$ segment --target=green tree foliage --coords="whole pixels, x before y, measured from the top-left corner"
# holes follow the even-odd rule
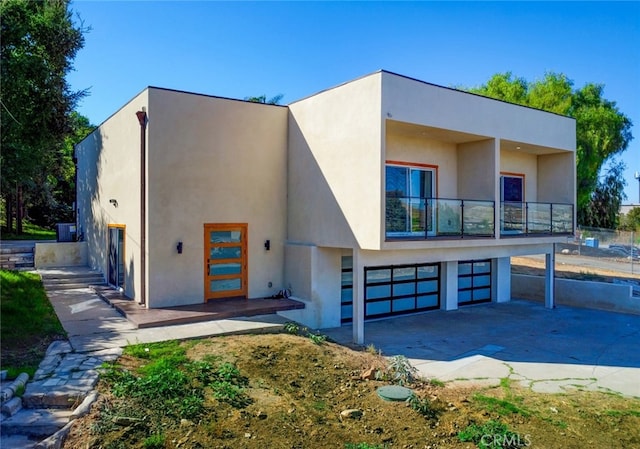
[[[494,75],[485,85],[467,90],[475,93],[576,118],[577,162],[577,187],[578,221],[584,225],[584,219],[594,214],[586,210],[589,206],[597,188],[601,187],[597,180],[601,171],[613,158],[626,150],[633,137],[631,131],[632,121],[619,110],[615,102],[603,98],[604,85],[589,83],[580,89],[575,89],[572,82],[564,74],[548,73],[540,81],[528,82],[522,78],[513,77],[511,72]],[[618,191],[615,186],[608,191]]]
[[[74,222],[73,205],[75,198],[75,180],[74,145],[78,143],[92,131],[94,126],[90,124],[89,119],[74,111],[70,115],[71,132],[65,137],[63,146],[58,149],[51,155],[53,162],[50,166],[44,167],[29,186],[30,200],[29,217],[39,224],[49,226],[59,222]]]
[[[609,167],[606,174],[598,183],[585,209],[580,223],[585,226],[610,229],[614,229],[618,227],[619,217],[619,212],[622,201],[625,197],[624,190],[626,183],[622,175],[625,165],[621,162],[613,161]]]
[[[72,68],[72,62],[77,52],[84,45],[83,30],[74,24],[68,0],[3,0],[0,4],[1,30],[2,38],[0,44],[0,75],[2,79],[2,88],[0,92],[1,133],[2,195],[6,205],[7,225],[11,230],[13,212],[16,216],[16,230],[21,233],[23,204],[29,204],[35,191],[45,189],[43,184],[52,176],[57,177],[56,170],[69,171],[61,167],[66,159],[59,154],[65,146],[65,139],[72,133],[73,121],[71,114],[78,100],[85,95],[85,91],[73,92],[64,77]]]
[[[267,99],[266,95],[257,96],[251,97],[246,97],[245,100],[246,101],[258,103],[268,104],[275,105],[279,105],[284,95],[283,94],[279,94],[275,96],[267,100]]]
[[[640,232],[640,205],[639,207],[635,207],[628,212],[627,214],[620,217],[620,221],[619,228],[620,230]]]

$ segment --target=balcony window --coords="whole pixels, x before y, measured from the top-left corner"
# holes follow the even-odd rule
[[[433,231],[434,227],[434,219],[433,214],[429,214],[426,205],[427,199],[433,197],[435,189],[435,169],[428,168],[393,165],[386,165],[386,227],[387,235],[400,237],[415,236],[422,236]]]

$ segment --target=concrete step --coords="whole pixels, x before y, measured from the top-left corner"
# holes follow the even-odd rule
[[[34,254],[34,245],[16,245],[6,246],[2,245],[4,246],[0,246],[0,255],[20,253],[29,253]]]
[[[90,286],[103,286],[107,285],[103,280],[99,282],[89,282],[91,283],[86,282],[70,283],[62,284],[50,285],[44,284],[48,291],[67,290],[87,288]]]
[[[38,270],[43,280],[56,279],[68,279],[89,277],[96,276],[103,276],[101,272],[94,270],[90,270],[86,269],[82,270],[64,269],[61,268],[57,269],[50,269]]]
[[[77,276],[65,278],[60,277],[56,278],[43,278],[43,283],[46,285],[52,285],[73,283],[86,282],[104,282],[104,277],[100,274],[92,274],[94,275]]]
[[[20,435],[35,438],[44,438],[53,434],[66,425],[69,421],[72,411],[68,409],[22,409],[13,416],[5,419],[0,423],[0,430],[3,436],[13,436]]]

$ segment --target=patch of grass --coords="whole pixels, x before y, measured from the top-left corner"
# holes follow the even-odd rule
[[[56,234],[55,230],[41,227],[24,220],[23,223],[23,234],[17,234],[14,232],[7,232],[4,219],[2,219],[1,238],[0,240],[56,240]]]
[[[529,417],[531,414],[529,411],[509,400],[500,399],[493,397],[480,394],[475,394],[473,397],[474,400],[484,405],[484,407],[491,411],[501,414],[501,415],[518,414],[525,417]]]
[[[27,372],[31,376],[36,370],[45,353],[48,346],[54,340],[66,338],[66,334],[46,294],[39,276],[36,273],[0,270],[0,311],[1,317],[0,334],[1,346],[0,365],[12,375],[16,376],[21,372]]]
[[[472,442],[477,445],[480,449],[514,449],[523,447],[528,445],[529,441],[526,436],[522,437],[518,434],[508,429],[507,425],[496,420],[491,420],[481,425],[475,424],[470,425],[458,433],[459,440],[463,442]]]
[[[143,445],[145,449],[161,449],[165,447],[165,443],[166,439],[163,434],[155,434],[150,436],[144,440]]]
[[[172,357],[176,357],[185,356],[186,350],[181,344],[181,342],[177,340],[172,340],[163,342],[143,344],[136,344],[130,345],[124,348],[123,353],[134,357],[151,360],[155,360],[160,358],[169,356]]]

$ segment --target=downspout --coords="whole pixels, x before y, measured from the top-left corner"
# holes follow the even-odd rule
[[[141,291],[139,303],[143,305],[146,304],[146,138],[147,114],[143,106],[141,111],[135,112],[140,125],[141,132],[140,137],[140,224],[141,232],[140,236],[141,258]]]

